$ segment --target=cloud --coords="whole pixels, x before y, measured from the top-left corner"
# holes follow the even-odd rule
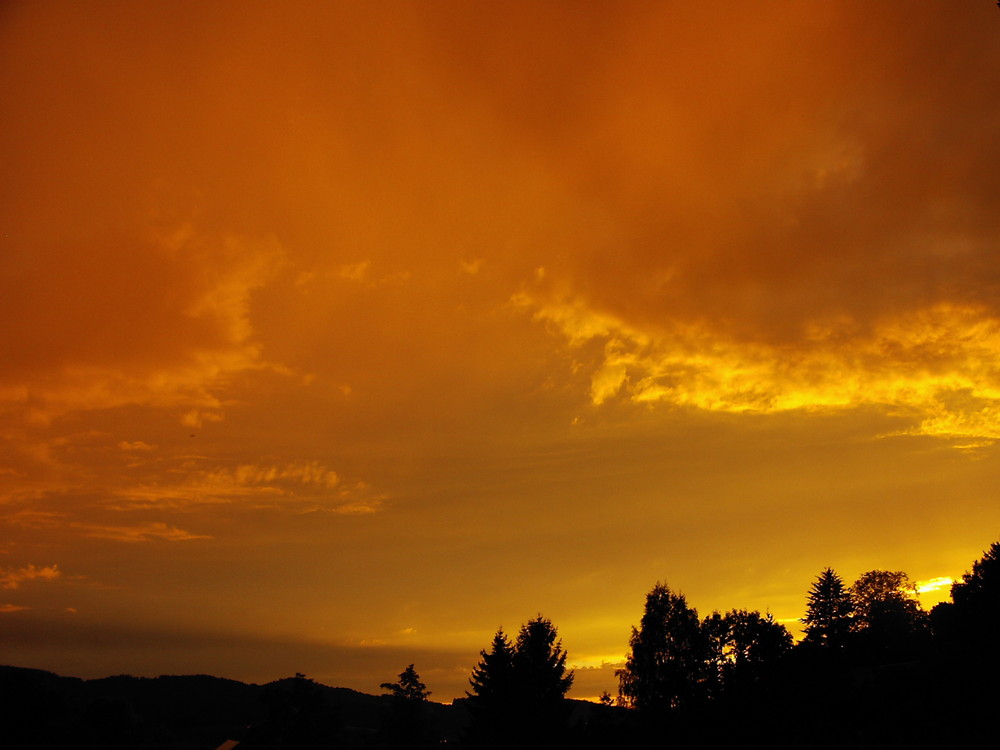
[[[320,512],[349,515],[370,514],[382,509],[386,496],[362,481],[343,481],[337,473],[319,461],[302,461],[274,464],[240,464],[234,467],[220,467],[201,469],[187,468],[183,470],[184,478],[178,481],[174,472],[166,472],[158,480],[120,487],[111,492],[112,498],[104,505],[111,509],[125,511],[152,509],[183,511],[214,504],[235,504],[239,510],[280,509],[297,513]]]
[[[122,451],[129,452],[146,452],[154,450],[154,447],[140,440],[141,441],[119,441],[118,446]]]
[[[923,310],[903,312],[859,333],[850,321],[811,326],[806,337],[795,346],[739,339],[709,325],[668,321],[644,329],[608,313],[594,310],[584,300],[534,300],[523,292],[516,297],[516,303],[534,310],[534,317],[550,325],[583,358],[585,343],[595,341],[602,345],[599,353],[580,363],[590,372],[590,400],[597,406],[619,398],[638,403],[693,407],[709,411],[773,413],[794,410],[845,409],[876,405],[916,421],[911,433],[947,437],[1000,439],[1000,321],[980,307],[940,304]]]
[[[353,281],[364,281],[371,263],[370,261],[362,261],[354,264],[346,264],[341,267],[338,274],[340,278]]]
[[[0,375],[0,409],[29,423],[43,424],[62,414],[131,405],[214,412],[222,406],[213,391],[223,379],[241,371],[267,366],[254,340],[249,315],[249,297],[272,277],[284,253],[274,240],[256,240],[234,235],[208,235],[185,224],[171,233],[109,238],[86,238],[43,247],[23,243],[5,251],[0,273],[12,290],[0,311],[4,321],[0,342],[10,354]]]
[[[195,534],[161,522],[150,522],[133,525],[110,525],[86,523],[70,523],[70,527],[82,531],[86,536],[129,543],[157,541],[186,541],[213,538],[206,535]]]
[[[30,607],[11,604],[0,604],[0,613],[11,613],[30,609]]]
[[[19,589],[24,582],[45,581],[51,581],[62,577],[57,565],[38,567],[33,564],[29,564],[20,568],[10,568],[0,569],[0,589]]]

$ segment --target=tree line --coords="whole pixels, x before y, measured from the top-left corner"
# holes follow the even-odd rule
[[[789,630],[767,613],[737,609],[701,617],[682,594],[658,582],[647,595],[639,625],[632,628],[625,664],[617,673],[618,695],[603,694],[599,704],[573,726],[566,694],[574,678],[555,625],[540,615],[524,624],[513,641],[500,629],[474,669],[464,704],[471,718],[463,741],[467,748],[557,747],[682,747],[739,741],[752,746],[776,744],[781,736],[815,747],[925,747],[933,736],[943,743],[995,741],[991,708],[976,713],[976,704],[997,699],[995,641],[1000,632],[1000,542],[993,544],[951,588],[951,600],[926,611],[920,606],[915,585],[903,571],[870,570],[849,585],[830,567],[820,572],[807,592],[802,641],[795,643]],[[383,687],[401,696],[415,673]],[[417,703],[427,698],[418,690],[406,694]]]

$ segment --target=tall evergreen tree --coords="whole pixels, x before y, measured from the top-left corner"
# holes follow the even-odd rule
[[[841,578],[830,568],[825,568],[813,584],[808,595],[807,612],[802,621],[805,625],[804,644],[820,646],[834,650],[841,650],[846,646],[852,627],[854,610],[850,595]]]
[[[665,584],[657,583],[647,596],[643,615],[638,629],[633,627],[625,668],[616,673],[619,678],[619,695],[621,702],[637,709],[648,717],[663,715],[669,710],[688,706],[704,696],[708,684],[710,655],[707,639],[701,629],[696,610],[689,607],[684,596],[673,592]]]
[[[539,615],[522,626],[518,635],[513,656],[513,673],[519,721],[521,728],[521,747],[527,746],[549,748],[559,745],[568,727],[569,707],[564,697],[573,683],[574,673],[566,670],[567,652],[563,649],[556,630],[550,620]]]
[[[473,721],[469,731],[470,744],[477,748],[552,747],[558,743],[560,734],[566,727],[569,710],[564,698],[573,681],[573,672],[566,669],[567,654],[551,621],[540,615],[522,626],[515,642],[511,643],[501,628],[495,636],[490,651],[481,651],[482,659],[472,672],[468,704]]]

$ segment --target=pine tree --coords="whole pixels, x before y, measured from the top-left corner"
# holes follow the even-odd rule
[[[426,685],[420,679],[414,668],[414,664],[410,664],[403,672],[399,674],[398,679],[395,683],[383,683],[379,686],[384,690],[389,691],[393,698],[409,702],[415,702],[426,701],[432,693],[426,690]]]
[[[564,697],[573,682],[573,672],[566,669],[567,654],[551,621],[540,615],[521,627],[516,641],[512,644],[500,628],[495,636],[489,652],[481,651],[481,660],[472,673],[468,704],[473,720],[469,730],[470,745],[480,748],[551,747],[558,743],[560,734],[566,729],[569,710]]]
[[[502,628],[495,634],[489,651],[481,651],[481,660],[473,670],[470,680],[471,693],[467,691],[469,712],[473,718],[469,729],[469,743],[472,747],[485,748],[502,748],[508,737],[515,713],[514,652],[513,647]]]
[[[854,610],[850,595],[841,578],[830,568],[826,568],[817,578],[808,595],[807,613],[802,621],[805,625],[805,634],[804,643],[841,651],[845,647],[852,628]]]
[[[513,657],[513,672],[518,718],[521,728],[520,747],[527,745],[550,748],[558,743],[563,733],[568,729],[569,707],[564,698],[572,684],[574,676],[572,671],[566,672],[567,654],[551,621],[539,615],[522,626],[516,641]]]

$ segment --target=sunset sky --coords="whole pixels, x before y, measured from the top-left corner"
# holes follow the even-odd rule
[[[760,3],[401,0],[355,2],[5,1],[0,13],[0,662],[76,675],[204,673],[261,683],[296,673],[373,693],[411,662],[439,701],[462,695],[479,652],[501,625],[510,633],[539,612],[553,620],[578,671],[572,698],[616,690],[613,674],[650,587],[664,580],[703,614],[735,608],[767,610],[794,629],[811,582],[828,565],[849,581],[870,568],[904,570],[915,580],[959,577],[1000,534],[1000,14],[993,0],[771,0]]]

